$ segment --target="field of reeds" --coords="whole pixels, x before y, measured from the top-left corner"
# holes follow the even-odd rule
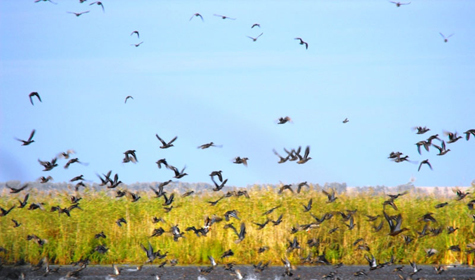
[[[86,258],[95,264],[128,263],[142,264],[148,259],[140,244],[147,247],[149,241],[155,250],[160,250],[161,254],[168,252],[167,257],[153,262],[157,264],[165,260],[177,259],[179,265],[198,265],[209,264],[208,256],[213,256],[219,263],[230,262],[245,264],[271,261],[271,265],[282,265],[281,259],[286,257],[294,264],[299,265],[308,255],[314,261],[323,254],[330,263],[357,264],[367,264],[365,257],[373,255],[380,264],[394,258],[395,262],[406,263],[413,260],[419,264],[474,264],[474,248],[466,245],[475,245],[475,210],[470,210],[467,204],[474,198],[469,195],[462,199],[433,195],[422,195],[412,192],[394,199],[397,209],[382,203],[390,198],[383,194],[376,195],[370,191],[362,193],[339,193],[335,202],[329,203],[326,195],[312,186],[297,194],[286,190],[279,194],[277,189],[263,185],[248,189],[250,198],[233,196],[223,198],[213,207],[209,202],[221,198],[226,193],[209,191],[184,197],[177,192],[170,213],[163,210],[164,197],[157,198],[152,191],[139,191],[140,199],[134,203],[126,197],[115,198],[115,190],[97,190],[87,187],[74,195],[82,198],[79,202],[80,209],[72,209],[69,216],[50,209],[55,206],[69,207],[71,193],[60,191],[42,192],[32,188],[27,191],[30,196],[27,207],[19,209],[19,200],[23,200],[26,193],[10,194],[4,189],[0,201],[0,207],[6,210],[15,205],[10,213],[0,217],[0,246],[4,249],[0,253],[3,263],[13,264],[22,261],[34,263],[46,256],[54,264],[66,264]],[[189,227],[203,228],[205,217],[222,217],[228,210],[237,210],[240,221],[233,218],[214,223],[206,236],[198,236],[192,231],[184,231]],[[389,236],[389,226],[383,215],[383,209],[389,216],[402,214],[402,227],[409,229],[396,236]],[[242,222],[246,227],[246,237],[239,243],[234,242],[239,238],[232,229],[223,227],[231,222],[238,231]],[[347,214],[347,210],[357,210],[353,215],[355,227],[350,230],[341,212]],[[176,224],[185,235],[176,242],[169,229]],[[334,216],[306,230],[302,225],[318,222],[313,216],[321,218],[327,213]],[[254,223],[264,223],[268,219],[275,221],[282,214],[282,222],[276,226],[271,222],[261,229]],[[35,235],[46,242],[41,246],[34,240],[27,240],[27,235]],[[161,227],[166,231],[161,236],[151,237],[153,230]],[[423,221],[420,217],[430,212],[437,221]],[[289,244],[295,237],[301,249],[289,249]],[[30,203],[42,203],[42,209],[28,210]],[[221,255],[230,248],[235,255],[221,259]],[[305,212],[303,205],[308,205],[309,199],[313,200],[312,210]],[[104,254],[94,249],[102,244],[107,250]],[[123,217],[127,223],[120,226],[115,221]],[[444,208],[434,208],[438,203],[449,202]],[[94,238],[99,232],[104,232],[106,238]],[[368,221],[367,215],[379,217],[373,222]],[[271,214],[263,215],[267,210],[278,206]],[[258,248],[268,246],[266,252],[258,253]],[[153,223],[154,216],[165,221]],[[15,228],[12,218],[22,224]],[[457,230],[451,234],[447,231],[450,226]],[[165,187],[168,197],[174,191]],[[380,232],[373,228],[383,223]],[[311,247],[307,241],[318,242]],[[412,242],[405,242],[405,238],[412,238]],[[429,249],[434,249],[434,254],[429,254]],[[425,226],[427,234],[422,234]],[[359,238],[364,239],[354,245]],[[292,234],[292,229],[299,230]]]

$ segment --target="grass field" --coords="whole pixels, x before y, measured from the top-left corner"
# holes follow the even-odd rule
[[[128,263],[142,264],[148,259],[140,244],[147,247],[149,241],[155,250],[168,253],[167,257],[153,262],[157,264],[165,260],[177,259],[180,265],[194,264],[198,265],[209,264],[208,256],[213,256],[219,263],[230,262],[247,264],[270,261],[274,265],[281,265],[281,259],[286,257],[294,264],[302,264],[301,258],[309,256],[313,260],[323,254],[330,263],[366,264],[365,256],[374,256],[380,264],[393,258],[398,262],[414,261],[421,264],[448,264],[452,263],[473,264],[475,254],[469,245],[475,245],[475,212],[466,205],[474,198],[469,195],[463,199],[440,197],[436,195],[419,195],[411,192],[394,200],[398,211],[387,205],[383,207],[383,202],[390,198],[386,195],[376,195],[370,192],[337,194],[337,199],[329,204],[326,195],[312,186],[298,194],[285,190],[280,195],[276,189],[265,186],[256,186],[248,190],[250,198],[233,196],[224,198],[212,207],[209,202],[221,198],[226,193],[211,191],[184,197],[177,193],[170,212],[164,210],[164,197],[157,198],[153,192],[139,192],[140,199],[133,203],[127,196],[115,198],[115,190],[94,191],[87,187],[76,194],[56,191],[45,193],[32,188],[17,194],[9,194],[5,189],[0,200],[0,206],[6,210],[16,206],[10,213],[0,217],[0,246],[4,248],[0,255],[4,263],[12,264],[21,260],[34,263],[47,256],[51,263],[66,264],[86,258],[95,264]],[[230,210],[237,210],[240,221],[233,218],[212,224],[206,236],[198,236],[191,231],[184,231],[189,227],[203,228],[205,217],[219,216],[224,219],[224,213]],[[390,216],[402,214],[402,227],[409,229],[396,236],[389,236],[389,225],[383,215],[383,209]],[[72,205],[69,197],[73,194],[82,198],[79,202],[80,209],[72,209],[69,217],[63,213],[50,211],[53,206],[68,207]],[[239,231],[242,222],[246,227],[246,237],[239,243],[234,242],[239,238],[232,229],[223,227],[230,222]],[[347,210],[357,210],[352,216],[355,226],[350,230],[341,213],[348,214]],[[169,229],[177,224],[185,236],[175,241]],[[282,223],[275,225],[270,221],[262,230],[255,223],[264,223],[268,219],[275,221],[282,214]],[[27,206],[20,209],[18,200],[22,200],[27,192],[30,196]],[[316,225],[317,221],[311,214],[320,219],[326,212],[334,216]],[[35,235],[46,242],[41,246],[34,240],[27,240],[27,235]],[[151,237],[153,230],[161,227],[166,231],[161,236]],[[301,249],[289,249],[289,244],[295,237]],[[423,221],[420,217],[430,212],[436,221]],[[32,203],[43,203],[42,209],[28,210]],[[221,259],[221,255],[230,248],[235,255]],[[310,198],[313,202],[311,211],[305,212],[303,205],[308,204]],[[107,250],[104,254],[94,249],[102,244]],[[307,243],[311,239],[318,240],[318,245],[310,247]],[[300,226],[311,223],[316,224],[307,231]],[[115,221],[123,217],[127,223],[120,226]],[[366,215],[380,216],[371,223]],[[163,218],[164,222],[153,223],[153,217]],[[106,238],[94,238],[99,232],[104,232]],[[406,245],[404,236],[412,237],[413,241]],[[258,248],[267,246],[268,250],[258,254]],[[267,210],[278,206],[271,214],[263,215]],[[448,202],[445,207],[435,208],[436,204]],[[449,226],[458,229],[453,233],[448,233]],[[377,232],[374,228],[382,222],[382,229]],[[13,219],[22,224],[14,228]],[[420,234],[426,225],[427,236]],[[428,254],[428,249],[436,249],[433,255]],[[166,187],[168,197],[174,192]],[[364,240],[354,245],[360,237]],[[292,228],[300,229],[293,234]],[[116,188],[125,189],[126,185]]]

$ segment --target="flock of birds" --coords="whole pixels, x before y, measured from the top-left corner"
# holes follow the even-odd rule
[[[183,232],[177,223],[166,230],[161,227],[154,230],[150,237],[160,236],[167,233],[172,235],[174,241],[178,242],[190,231],[197,236],[205,238],[214,224],[233,219],[240,221],[240,226],[236,227],[231,223],[227,223],[223,229],[233,231],[236,237],[235,243],[239,245],[247,236],[246,223],[241,220],[237,209],[231,209],[221,217],[216,216],[206,217],[201,227],[188,226]],[[312,223],[294,226],[290,233],[293,234],[299,231],[309,231],[319,227],[327,221],[340,216],[347,230],[355,229],[355,217],[357,209],[352,210],[329,212],[319,217],[311,213],[314,201],[310,199],[303,207],[302,211],[308,213]],[[407,193],[400,193],[390,196],[383,204],[382,215],[367,216],[369,222],[381,221],[374,228],[375,232],[380,232],[385,221],[389,228],[388,236],[397,236],[411,230],[403,226],[403,218],[400,213],[392,216],[387,213],[385,207],[390,206],[397,212],[396,200]],[[438,156],[442,156],[449,152],[448,146],[463,138],[456,132],[445,132],[446,140],[436,134],[416,143],[418,153],[422,155],[423,149],[429,152],[432,147],[438,150]],[[118,174],[112,175],[112,170],[99,176],[100,186],[115,192],[116,198],[127,197],[133,203],[140,201],[140,194],[117,188],[123,186]],[[221,169],[210,173],[210,179],[214,186],[213,191],[224,193],[217,201],[208,201],[211,206],[215,205],[225,198],[242,196],[250,198],[246,190],[223,192],[228,180],[224,178]],[[66,207],[54,206],[48,210],[69,216],[74,209],[81,209],[79,191],[86,186],[83,174],[70,179],[70,183],[75,183],[75,194],[70,196],[71,205]],[[304,164],[311,160],[309,146],[292,149],[284,149],[284,156],[273,150],[278,159],[278,164],[293,161],[299,164]],[[72,163],[87,165],[74,156],[74,150],[69,150],[56,156],[50,161],[37,159],[44,171],[50,171],[59,166],[59,159],[67,160],[63,168],[67,169]],[[369,247],[362,238],[355,241],[354,246],[369,253],[364,257],[368,262],[370,271],[395,264],[397,260],[393,258],[385,262],[378,262],[370,252]],[[168,194],[165,188],[172,180],[159,184],[157,188],[150,187],[157,198],[163,198],[163,208],[166,213],[172,211],[175,200],[175,193]],[[35,210],[37,209],[46,210],[42,203],[28,203],[30,196],[26,194],[19,204],[4,208],[0,207],[0,217],[4,217],[19,209]],[[423,230],[415,232],[419,238],[429,235],[436,236],[442,233],[444,227],[432,228],[428,224],[438,222],[432,213],[427,213],[420,218],[425,224]],[[144,264],[167,258],[167,254],[153,248],[149,241],[146,245],[140,244],[140,248],[144,251]],[[180,179],[187,175],[186,166],[180,169],[168,163],[167,159],[163,158],[156,161],[159,170],[163,167],[172,171],[172,179]],[[257,229],[262,230],[269,224],[277,226],[283,221],[284,215],[280,214],[277,219],[272,219],[268,216],[281,206],[276,206],[262,214],[267,219],[263,222],[253,222]],[[330,265],[324,253],[314,256],[302,257],[302,264],[319,264]],[[296,185],[296,192],[291,184],[282,184],[277,193],[301,193],[302,188],[310,186],[305,181]],[[285,255],[282,259],[283,270],[282,277],[294,277],[295,267]],[[67,273],[66,277],[79,277],[90,261],[86,258],[75,263],[79,268]],[[36,270],[45,269],[45,276],[58,272],[58,268],[52,270],[46,258],[32,268]],[[169,140],[156,135],[160,149],[168,149],[174,147],[177,136]],[[123,163],[138,163],[136,150],[126,150],[124,154]],[[400,152],[391,152],[388,158],[398,163],[406,161],[410,162],[409,157]],[[204,275],[210,274],[218,265],[213,256],[209,256],[210,266],[200,269],[200,273]],[[287,254],[302,249],[298,239],[288,240]],[[246,277],[231,263],[226,263],[223,268],[229,271],[238,279]],[[24,147],[33,144],[36,131],[34,128],[26,140],[16,138]],[[322,192],[327,198],[327,203],[334,203],[338,198],[334,190],[323,190]],[[25,184],[20,187],[7,186],[12,194],[18,194],[26,191],[29,186]],[[47,241],[34,234],[30,234],[26,238],[41,246]],[[271,262],[261,262],[253,265],[256,273],[263,272]],[[238,156],[233,159],[233,163],[247,166],[250,158]],[[29,97],[30,103],[43,102],[38,92],[30,92]],[[335,265],[335,271],[323,277],[327,279],[338,279],[338,270],[343,264]],[[407,273],[410,278],[420,271],[416,264],[411,262],[411,271]],[[214,147],[222,147],[212,142],[197,146],[200,150]],[[475,129],[469,129],[464,132],[466,141],[470,141],[470,136],[475,137]],[[278,118],[277,123],[282,125],[293,121],[289,116]],[[307,246],[317,248],[321,241],[315,238],[308,241]],[[109,249],[100,244],[93,250],[104,255]],[[458,190],[456,201],[462,201],[469,193]],[[426,159],[419,162],[418,171],[425,165],[432,169],[431,163]],[[421,135],[427,133],[431,129],[416,126],[417,134]],[[112,276],[117,277],[123,270],[114,264]],[[300,37],[296,37],[297,42],[308,50],[309,44]],[[235,254],[230,248],[221,255],[222,260]],[[414,241],[414,235],[404,235],[404,242],[408,244]],[[43,176],[39,180],[42,184],[53,180],[51,176]],[[100,6],[105,13],[103,2],[95,1],[88,6]],[[475,243],[471,243],[466,251],[468,253],[475,253]],[[198,18],[204,21],[203,15],[196,13],[190,17],[190,21]],[[122,217],[115,221],[118,227],[128,222]],[[90,12],[90,10],[79,12],[68,12],[78,17]],[[369,275],[365,270],[357,270],[353,276]],[[447,226],[445,234],[450,234],[459,229]],[[444,266],[436,266],[435,271],[438,275],[444,272]],[[93,237],[98,239],[107,237],[102,230]],[[254,43],[265,33],[261,33],[254,37],[248,36]],[[471,200],[467,205],[470,210],[474,210],[475,200]],[[426,251],[428,256],[438,253],[435,249],[431,248]],[[236,18],[215,14],[224,20],[236,20]],[[130,35],[140,39],[140,31],[134,30]],[[22,223],[12,218],[13,227],[18,228]],[[448,206],[449,201],[434,206],[438,209]],[[403,274],[403,265],[394,269],[395,273]],[[389,1],[398,7],[411,4]],[[257,252],[262,253],[270,249],[263,245]],[[460,247],[453,245],[448,250],[461,251]],[[446,36],[440,33],[446,43],[453,34]],[[169,265],[177,265],[178,259],[171,259]],[[124,103],[133,100],[133,96],[126,96]],[[56,3],[50,0],[36,0],[35,3],[42,2]],[[330,233],[342,230],[337,227],[330,229]],[[12,278],[25,277],[21,274],[12,274]],[[184,197],[192,195],[193,190],[181,195]],[[260,24],[255,23],[250,28],[260,28]],[[163,222],[163,220],[155,217],[154,223]],[[139,48],[143,41],[131,45]],[[169,261],[165,260],[159,267],[164,267]],[[346,118],[341,123],[347,124],[350,120]],[[132,271],[141,271],[141,265]],[[2,246],[0,251],[7,251]],[[80,0],[81,4],[88,0]],[[158,280],[160,275],[154,275]]]

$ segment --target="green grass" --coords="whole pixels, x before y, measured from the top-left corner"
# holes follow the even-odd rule
[[[280,259],[287,256],[291,262],[297,264],[310,253],[315,255],[324,254],[331,263],[366,264],[365,255],[373,254],[381,263],[387,261],[393,256],[401,262],[415,261],[419,264],[444,264],[455,263],[474,264],[474,253],[467,253],[466,245],[475,241],[475,224],[472,216],[475,212],[468,209],[467,202],[474,198],[468,197],[460,201],[430,195],[422,196],[412,192],[395,200],[399,211],[387,206],[385,211],[390,215],[401,213],[403,220],[402,226],[410,229],[399,236],[390,236],[387,222],[382,218],[383,202],[388,197],[369,193],[340,194],[334,203],[327,203],[327,198],[321,191],[311,190],[296,194],[285,192],[279,195],[276,190],[265,186],[256,186],[249,191],[251,198],[231,197],[223,199],[215,206],[210,206],[207,201],[217,200],[223,193],[208,192],[184,198],[177,194],[171,212],[165,213],[162,206],[164,200],[155,198],[151,192],[141,192],[141,199],[134,203],[125,198],[114,198],[112,191],[93,192],[89,188],[79,194],[82,198],[79,204],[82,210],[74,209],[70,217],[50,211],[51,206],[59,205],[63,208],[70,205],[68,192],[45,193],[30,189],[30,202],[43,202],[45,210],[14,209],[6,216],[0,218],[0,245],[7,251],[0,254],[5,263],[14,263],[20,260],[34,263],[46,256],[55,264],[67,264],[85,257],[97,264],[126,263],[142,263],[147,259],[140,245],[152,244],[154,248],[168,253],[168,259],[176,258],[181,265],[191,264],[200,265],[209,263],[208,256],[212,255],[219,261],[247,264],[270,260],[275,265],[281,265]],[[246,224],[247,236],[238,245],[234,241],[238,238],[231,229],[223,229],[226,221],[214,224],[206,237],[198,237],[191,231],[175,242],[170,232],[150,239],[153,229],[160,227],[169,232],[171,225],[178,225],[183,232],[188,226],[203,227],[205,217],[215,215],[222,217],[225,212],[234,209],[238,211],[241,221],[230,220],[238,230],[241,222]],[[420,216],[432,211],[438,223],[428,223],[430,228],[443,227],[443,232],[436,236],[429,235],[419,239],[417,231],[421,231],[426,223],[419,221]],[[309,213],[321,218],[327,212],[334,213],[334,217],[324,222],[317,228],[291,234],[292,227],[315,222]],[[263,223],[267,218],[262,214],[269,209],[278,205],[282,206],[267,216],[274,220],[283,213],[283,222],[275,227],[271,222],[260,231],[253,222]],[[23,199],[24,193],[9,195],[5,190],[0,200],[0,206],[6,209],[18,203],[18,199]],[[337,211],[358,210],[354,216],[355,228],[349,231]],[[370,247],[370,252],[356,250],[352,243],[359,238],[364,238],[364,242]],[[298,239],[301,249],[287,252],[288,240]],[[33,241],[27,241],[27,236],[33,234],[48,241],[41,247]],[[313,198],[313,209],[308,213],[304,213],[302,204],[307,204],[309,198]],[[318,247],[307,247],[307,240],[317,237],[321,242]],[[218,260],[222,253],[231,248],[235,255],[223,260]],[[94,251],[97,245],[105,245],[109,250],[104,255]],[[366,215],[382,215],[376,222],[368,222]],[[430,258],[425,253],[428,248],[434,248],[439,252]],[[414,236],[414,241],[405,246],[403,235]],[[448,200],[450,205],[436,210],[434,205]],[[122,216],[128,223],[120,227],[114,222]],[[448,225],[459,228],[454,234],[446,234]],[[163,218],[167,223],[151,223],[154,216]],[[95,239],[94,235],[102,231],[107,235],[106,239]],[[261,254],[257,254],[257,248],[269,245],[269,250]],[[447,249],[453,245],[459,245],[462,252],[453,252]],[[371,228],[383,221],[382,231],[376,232]],[[19,227],[13,228],[12,218],[23,224]],[[329,234],[329,229],[340,227],[336,232]]]

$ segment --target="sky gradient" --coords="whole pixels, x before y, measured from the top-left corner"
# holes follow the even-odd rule
[[[257,184],[346,182],[348,186],[393,186],[413,180],[416,186],[468,186],[475,178],[475,137],[468,141],[464,138],[447,146],[452,151],[441,157],[433,147],[419,155],[415,143],[434,134],[447,141],[444,131],[462,133],[475,127],[475,34],[474,1],[415,1],[401,7],[384,0],[364,1],[102,1],[105,9],[87,2],[56,0],[57,4],[29,1],[0,1],[0,181],[17,180],[25,182],[51,175],[55,182],[67,181],[82,173],[88,182],[99,182],[96,175],[112,170],[125,183],[175,180],[171,170],[157,168],[155,161],[165,157],[168,163],[190,174],[179,180],[186,182],[211,182],[208,174],[221,169],[230,186]],[[311,160],[301,166],[291,161],[279,165],[273,149],[285,156],[283,149],[296,148],[310,146]],[[64,170],[65,159],[60,159],[58,168],[45,173],[37,159],[48,160],[69,149],[75,149],[77,158],[86,165],[74,164]],[[407,154],[412,162],[395,163],[387,158],[392,150]],[[138,163],[122,163],[125,150],[136,149]],[[162,150],[155,134],[167,140],[179,136],[172,148]],[[25,147],[14,138],[27,139],[32,129],[36,129],[35,142]],[[231,163],[236,156],[250,158],[248,167]],[[38,91],[43,102],[30,103],[28,93]],[[431,130],[422,136],[412,129],[417,126],[427,126]],[[221,146],[202,150],[196,147],[212,141]],[[276,119],[289,115],[294,122],[278,125]],[[424,165],[418,173],[419,162],[428,158],[434,170]],[[310,45],[307,50],[296,38],[300,37]],[[91,11],[78,17],[69,12]],[[453,35],[446,43],[440,34]],[[223,19],[213,14],[225,15],[236,19]],[[191,16],[200,12],[204,20]],[[263,33],[255,42],[246,36],[255,37]],[[140,38],[130,33],[139,30]],[[125,103],[125,96],[134,96]],[[250,27],[257,22],[261,27]]]

